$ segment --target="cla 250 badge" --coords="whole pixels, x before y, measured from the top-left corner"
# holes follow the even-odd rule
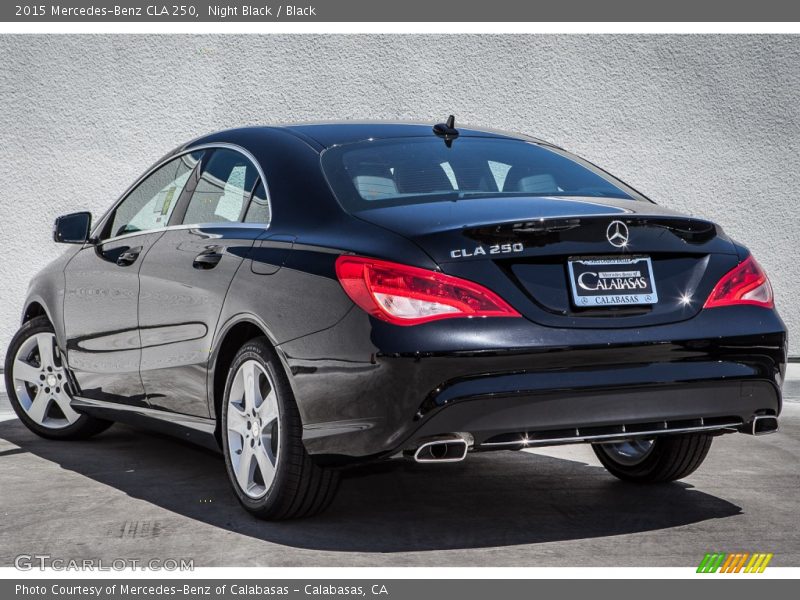
[[[524,251],[524,245],[521,243],[514,243],[512,244],[498,244],[484,247],[479,245],[472,249],[465,248],[452,250],[450,253],[451,258],[465,258],[479,256],[504,254],[513,253],[518,253]]]

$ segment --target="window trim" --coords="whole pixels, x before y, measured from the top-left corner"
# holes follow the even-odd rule
[[[253,203],[255,192],[258,189],[259,185],[263,183],[265,188],[265,193],[267,197],[268,206],[270,211],[270,224],[272,220],[271,205],[269,197],[269,192],[265,182],[259,177],[256,180],[251,191],[250,191],[248,199],[242,212],[240,215],[240,221],[245,224],[260,225],[260,223],[247,223],[245,220]]]
[[[153,165],[131,184],[113,204],[93,227],[89,240],[83,247],[104,244],[126,238],[172,230],[185,229],[201,227],[240,227],[270,229],[273,219],[273,209],[269,187],[260,163],[250,151],[238,145],[226,142],[213,142],[189,147],[172,153],[164,157]],[[97,237],[106,225],[108,220],[118,207],[134,191],[153,173],[168,163],[184,155],[199,151],[204,150],[227,149],[240,153],[256,167],[258,178],[263,182],[270,213],[270,222],[266,224],[245,223],[241,222],[176,224],[149,230],[133,232],[101,240]],[[201,166],[205,156],[197,163]],[[250,206],[248,201],[245,206]]]

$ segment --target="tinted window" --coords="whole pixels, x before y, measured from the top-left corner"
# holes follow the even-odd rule
[[[201,176],[189,202],[183,222],[187,224],[225,222],[234,222],[239,220],[257,178],[257,170],[250,160],[238,152],[227,149],[219,149],[214,151],[204,165]]]
[[[245,218],[245,222],[250,223],[260,223],[269,224],[271,219],[270,205],[267,196],[264,184],[259,180],[254,192]]]
[[[325,173],[336,196],[345,207],[352,210],[363,210],[381,206],[496,196],[584,196],[629,199],[642,199],[637,193],[598,169],[562,151],[519,140],[458,137],[449,148],[439,137],[407,138],[361,142],[331,148],[323,154],[322,162]]]
[[[202,156],[202,152],[195,152],[178,157],[156,170],[137,186],[118,206],[111,217],[102,237],[106,239],[124,234],[161,228],[166,226],[191,173]]]

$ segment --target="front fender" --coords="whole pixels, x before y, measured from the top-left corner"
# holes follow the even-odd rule
[[[32,309],[37,305],[41,307],[54,329],[57,342],[60,348],[66,348],[66,341],[64,321],[64,300],[66,292],[66,285],[65,270],[70,261],[81,248],[77,246],[68,250],[47,265],[31,279],[24,301],[21,319],[22,324],[31,318],[31,314],[38,312]]]

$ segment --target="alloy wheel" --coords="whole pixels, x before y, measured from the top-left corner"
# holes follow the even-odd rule
[[[275,477],[280,451],[280,412],[275,387],[270,375],[261,363],[255,360],[248,360],[241,364],[236,372],[230,390],[227,406],[227,441],[232,469],[239,487],[249,497],[255,499],[263,497],[270,488]]]
[[[65,364],[56,343],[54,333],[42,332],[31,336],[22,343],[16,354],[12,369],[12,375],[16,395],[20,404],[30,418],[37,424],[50,429],[60,429],[71,425],[81,416],[72,409]]]

